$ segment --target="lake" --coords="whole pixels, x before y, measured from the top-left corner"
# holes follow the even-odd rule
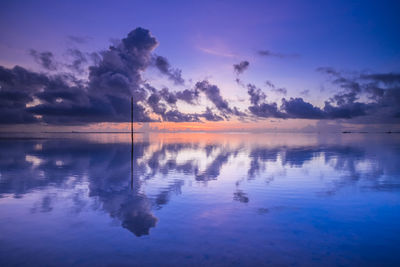
[[[133,145],[129,134],[49,134],[14,134],[0,138],[0,265],[61,266],[121,266],[228,266],[270,265],[277,266],[400,266],[400,134],[302,134],[280,133],[263,134],[231,133],[135,133]]]

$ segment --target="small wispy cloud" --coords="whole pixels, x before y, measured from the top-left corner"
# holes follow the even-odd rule
[[[296,58],[300,56],[297,54],[290,54],[275,52],[268,50],[258,50],[257,53],[260,56],[268,57],[285,58]]]
[[[236,64],[233,65],[234,70],[237,75],[241,74],[242,73],[246,70],[247,70],[250,64],[248,61],[241,61],[240,63]]]

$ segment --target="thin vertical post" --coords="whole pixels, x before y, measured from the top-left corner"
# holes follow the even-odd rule
[[[131,189],[133,189],[133,97],[131,97]]]
[[[131,97],[131,140],[133,143],[133,97]]]

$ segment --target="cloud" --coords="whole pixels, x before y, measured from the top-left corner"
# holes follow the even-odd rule
[[[222,97],[220,93],[220,89],[215,85],[210,84],[208,81],[204,80],[196,83],[195,88],[202,92],[204,92],[208,99],[214,104],[216,108],[222,112],[227,114],[231,114],[232,110],[229,106],[228,102],[224,99]]]
[[[328,118],[335,119],[339,118],[344,119],[348,119],[361,116],[367,115],[367,110],[369,109],[370,105],[362,103],[352,103],[336,106],[331,105],[329,102],[325,102],[324,111],[326,113],[326,117]]]
[[[280,94],[286,95],[287,93],[287,89],[285,88],[275,88],[270,90]]]
[[[80,50],[73,48],[75,49],[68,49],[67,53],[72,59],[72,60],[71,64],[68,64],[67,67],[68,67],[72,70],[78,73],[80,73],[84,72],[84,69],[83,68],[86,63],[88,63],[88,59],[86,55],[82,52]]]
[[[159,71],[163,74],[165,75],[177,85],[181,85],[184,84],[184,80],[182,77],[182,71],[179,69],[175,69],[171,67],[168,61],[165,57],[160,56],[156,56],[154,60],[154,64]]]
[[[376,73],[374,74],[364,74],[360,75],[360,78],[363,79],[372,81],[376,82],[380,82],[386,85],[396,85],[394,84],[400,85],[400,73]]]
[[[302,91],[301,90],[300,95],[307,97],[305,96],[309,96],[309,94],[310,90],[307,89]]]
[[[168,89],[164,88],[160,93],[156,92],[150,95],[150,96],[147,100],[147,102],[152,109],[154,113],[160,115],[163,121],[180,122],[196,122],[200,121],[197,114],[185,114],[174,108],[171,110],[167,110],[167,105],[160,101],[167,98],[167,103],[175,107],[175,105],[177,98],[171,93],[166,94]]]
[[[188,89],[184,89],[186,90],[176,92],[175,96],[178,97],[176,98],[190,104],[195,104],[195,102],[199,97],[199,91],[196,89],[191,89],[193,90]]]
[[[266,99],[266,95],[265,94],[261,89],[256,87],[256,86],[252,84],[248,84],[247,86],[248,90],[248,94],[250,95],[250,100],[251,104],[255,105],[259,105],[258,104]]]
[[[195,105],[199,97],[199,91],[196,89],[185,89],[181,91],[169,91],[169,89],[165,87],[163,89],[159,91],[159,93],[164,100],[170,105],[174,105],[176,104],[178,100],[180,100],[189,104]]]
[[[285,95],[287,94],[287,89],[285,88],[279,88],[274,85],[271,81],[268,80],[265,82],[266,86],[267,86],[271,88],[270,90],[277,93]]]
[[[134,96],[134,120],[140,122],[155,121],[151,117],[146,103],[148,92],[143,86],[142,73],[150,64],[151,53],[158,44],[155,38],[151,36],[149,31],[141,28],[137,28],[129,33],[127,37],[121,40],[117,45],[99,53],[100,57],[98,63],[89,67],[88,81],[80,81],[72,75],[56,74],[51,76],[32,72],[20,67],[9,69],[1,68],[0,82],[3,99],[7,98],[10,102],[10,92],[20,92],[19,101],[14,101],[12,109],[2,104],[1,111],[8,114],[16,114],[20,111],[23,116],[15,117],[14,123],[23,123],[39,121],[52,124],[84,124],[94,122],[121,122],[130,120],[130,97]],[[73,50],[73,54],[77,57],[72,66],[77,70],[85,60],[83,54],[77,50]],[[30,106],[26,105],[35,99],[39,99],[39,105]]]
[[[163,116],[162,116],[165,121],[178,122],[198,122],[200,121],[197,115],[195,114],[188,114],[182,113],[178,110],[174,109],[176,110],[170,110],[164,113]]]
[[[398,123],[398,113],[400,109],[400,73],[360,73],[354,72],[349,74],[344,72],[338,71],[330,67],[321,67],[316,70],[322,73],[328,75],[330,82],[335,86],[339,86],[339,91],[326,101],[324,109],[331,117],[351,118],[365,116],[371,119],[362,122],[389,123]],[[360,102],[361,98],[368,98],[369,102]]]
[[[252,114],[258,117],[265,118],[286,118],[286,115],[280,111],[279,110],[277,104],[278,103],[261,103],[261,104],[249,106],[249,109]]]
[[[248,61],[241,61],[240,63],[236,64],[233,65],[234,70],[237,75],[241,74],[248,69],[248,68],[250,64]]]
[[[175,93],[171,92],[170,92],[168,88],[163,88],[160,92],[161,97],[169,104],[171,105],[175,105],[177,103],[178,99],[178,98]]]
[[[273,52],[269,50],[258,50],[257,53],[258,55],[266,57],[286,58],[291,58],[298,57],[298,55],[296,54],[288,54]]]
[[[266,86],[267,86],[271,88],[275,88],[275,85],[270,81],[268,80],[265,82]]]
[[[46,101],[34,107],[27,109],[32,113],[42,116],[42,120],[48,123],[77,124],[107,121],[118,122],[129,121],[130,113],[130,97],[133,96],[135,101],[134,106],[135,121],[144,122],[153,121],[145,107],[145,102],[147,94],[146,90],[141,86],[142,82],[141,74],[150,63],[151,56],[151,52],[158,44],[155,38],[151,36],[149,31],[141,28],[137,28],[129,33],[117,46],[112,46],[107,50],[100,52],[101,59],[97,65],[93,65],[89,67],[89,75],[87,85],[83,87],[75,84],[71,84],[61,79],[57,79],[58,85],[54,87],[47,83],[44,91],[56,95],[58,94],[61,101],[57,102],[53,101],[50,102]],[[73,101],[67,98],[60,97],[68,92],[72,92],[78,96],[79,102]]]
[[[264,118],[268,118],[272,117],[277,118],[284,118],[285,116],[286,115],[281,112],[280,112],[276,103],[266,103],[266,96],[264,92],[259,88],[252,84],[248,84],[247,86],[250,99],[251,106],[248,107],[249,110],[254,116]]]
[[[261,89],[252,84],[247,85],[251,105],[248,108],[253,116],[263,118],[281,118],[285,119],[289,118],[298,119],[350,119],[370,115],[372,111],[376,111],[378,104],[376,103],[367,103],[357,102],[357,94],[353,91],[359,91],[359,85],[355,86],[353,82],[345,81],[345,84],[350,85],[351,90],[348,94],[342,93],[336,94],[326,101],[323,109],[307,102],[302,97],[296,98],[282,99],[282,103],[279,108],[276,102],[268,103],[266,101],[266,95]],[[275,90],[275,86],[270,82],[267,84]],[[396,99],[396,97],[391,98]]]
[[[325,117],[324,113],[320,108],[316,107],[311,104],[306,102],[301,98],[290,98],[289,100],[283,99],[281,109],[284,110],[289,118],[296,118],[317,119],[321,119]]]
[[[43,74],[33,73],[21,67],[17,66],[11,69],[0,66],[0,113],[2,114],[0,117],[0,123],[4,124],[25,123],[31,123],[38,122],[38,119],[31,113],[26,110],[26,105],[34,100],[32,93],[38,93],[44,85],[49,82],[48,78]]]
[[[223,121],[224,119],[224,118],[214,113],[213,113],[211,109],[207,107],[206,111],[202,114],[200,116],[205,118],[206,120],[211,121]]]
[[[68,49],[68,54],[73,61],[69,64],[65,64],[73,73],[66,73],[60,72],[53,75],[37,73],[18,66],[11,69],[0,67],[0,111],[4,116],[0,119],[0,123],[5,124],[28,123],[43,122],[49,124],[63,124],[76,125],[97,122],[123,122],[130,121],[130,98],[133,97],[134,122],[148,122],[161,120],[178,122],[185,121],[199,121],[199,114],[186,114],[178,111],[175,104],[178,100],[195,105],[200,93],[197,89],[186,89],[181,91],[171,92],[166,88],[158,90],[144,81],[141,74],[153,63],[153,50],[157,47],[158,43],[148,30],[141,28],[136,28],[123,39],[114,43],[109,49],[92,54],[85,53],[77,49]],[[184,83],[179,73],[171,68],[167,60],[163,57],[158,56],[158,68],[177,83]],[[39,53],[32,49],[31,53],[37,61],[49,70],[53,69],[54,62],[52,53]],[[86,80],[82,80],[76,77],[74,73],[82,72],[85,66],[91,62],[94,63],[88,67],[88,76]],[[215,120],[218,116],[211,117],[208,113],[202,118],[211,118]]]
[[[36,63],[37,63],[42,67],[47,70],[53,71],[57,69],[57,64],[55,61],[53,53],[48,51],[43,52],[39,52],[33,49],[32,48],[29,52],[30,55],[32,56]]]

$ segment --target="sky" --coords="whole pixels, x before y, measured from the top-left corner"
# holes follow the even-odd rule
[[[398,130],[400,123],[400,21],[397,16],[400,10],[399,1],[261,1],[83,1],[1,1],[0,6],[0,131],[41,130],[124,131],[129,129],[131,97],[133,97],[135,129],[145,131],[307,131],[371,130],[376,131]]]

